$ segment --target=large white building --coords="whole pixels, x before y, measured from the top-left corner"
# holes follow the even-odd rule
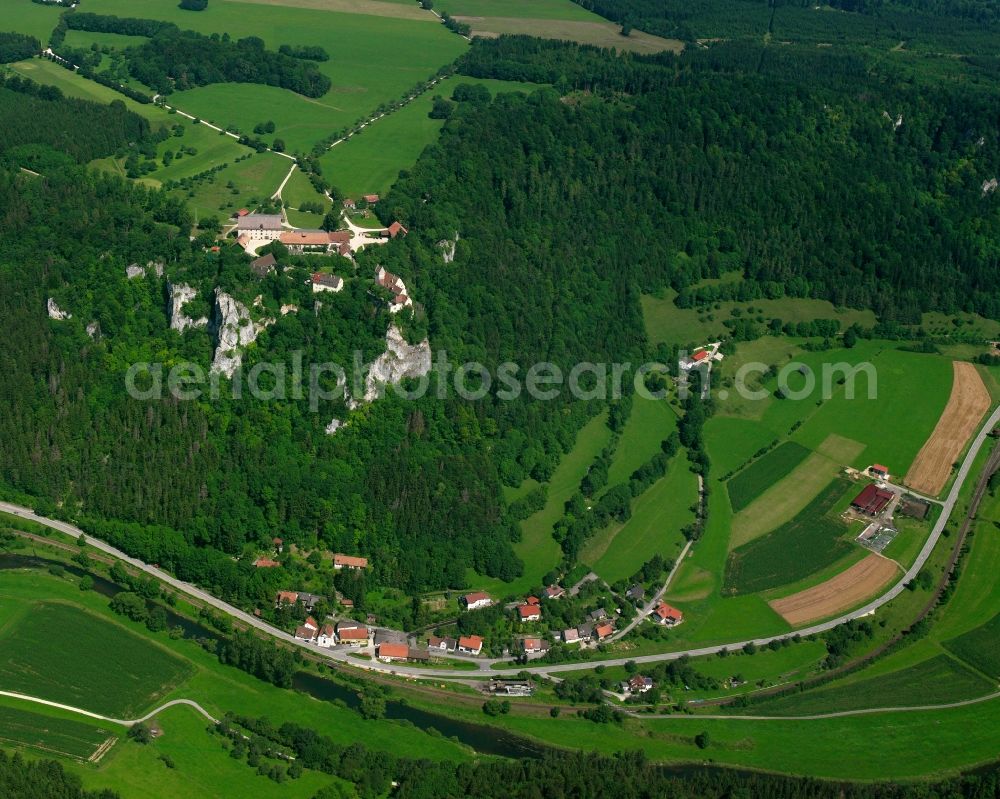
[[[237,219],[237,229],[241,237],[245,235],[252,241],[272,241],[279,238],[283,230],[283,219],[281,214],[249,214]]]

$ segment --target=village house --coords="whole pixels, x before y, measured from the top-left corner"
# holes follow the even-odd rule
[[[283,231],[283,219],[281,214],[248,214],[239,218],[237,222],[237,230],[240,235],[246,235],[250,241],[273,241],[279,238]]]
[[[317,634],[317,630],[307,625],[302,625],[295,630],[294,637],[297,639],[309,642],[313,642]]]
[[[379,202],[380,196],[377,194],[366,194],[362,196],[366,203],[370,204],[374,204]]]
[[[588,614],[589,621],[596,622],[604,620],[608,618],[608,614],[604,608],[598,608]]]
[[[315,273],[311,275],[312,289],[313,293],[326,292],[331,292],[336,293],[342,290],[344,285],[343,279],[337,275],[321,273]]]
[[[634,675],[627,680],[621,683],[621,688],[623,693],[629,693],[634,694],[645,693],[651,690],[654,686],[654,682],[652,678],[639,675]]]
[[[387,642],[378,646],[377,651],[377,659],[387,662],[395,660],[407,660],[409,652],[409,647],[404,643]]]
[[[562,639],[564,643],[580,643],[581,637],[577,628],[568,628],[562,632]]]
[[[428,637],[428,646],[430,650],[443,653],[453,653],[457,647],[457,643],[455,639],[451,638],[442,638],[435,636]]]
[[[459,638],[457,648],[459,652],[475,656],[479,655],[482,649],[483,643],[483,638],[475,635],[463,636]]]
[[[406,235],[409,231],[400,222],[394,221],[387,229],[387,234],[390,239],[396,238],[401,235]]]
[[[607,623],[595,627],[594,631],[594,635],[599,642],[604,640],[611,636],[614,632],[613,624]]]
[[[341,597],[338,601],[341,606],[346,609],[354,609],[354,602],[352,598]]]
[[[305,592],[297,592],[297,601],[303,604],[307,611],[312,611],[317,604],[322,601],[325,601],[326,597]]]
[[[350,198],[345,198],[342,204],[344,209],[352,210],[356,210],[356,201]]]
[[[540,606],[536,604],[527,604],[518,606],[519,617],[521,622],[528,622],[539,621],[542,615]]]
[[[565,595],[565,589],[557,585],[552,585],[545,588],[544,593],[546,598],[550,600],[559,599]]]
[[[345,620],[337,623],[336,628],[337,643],[358,647],[364,647],[370,645],[370,632],[367,626],[352,620]]]
[[[593,638],[595,625],[592,623],[585,623],[577,627],[578,641],[582,643],[590,642]]]
[[[632,586],[627,590],[625,595],[627,599],[637,602],[642,601],[645,595],[645,589],[640,583]]]
[[[546,640],[539,638],[526,638],[521,641],[521,648],[523,653],[527,655],[534,654],[541,654],[546,652],[550,649],[550,645]]]
[[[420,663],[426,663],[430,661],[430,654],[428,650],[415,647],[409,647],[407,657],[409,661]]]
[[[679,610],[666,603],[661,602],[653,611],[650,615],[654,622],[669,627],[677,626],[683,622],[683,613]]]
[[[315,619],[311,616],[307,616],[306,620],[303,622],[304,626],[309,628],[315,631],[319,631],[319,626]]]
[[[483,592],[474,592],[464,596],[460,601],[465,607],[467,611],[470,611],[490,606],[493,602],[492,598],[487,594]]]
[[[876,463],[871,465],[868,470],[870,475],[875,478],[883,480],[888,480],[890,475],[888,469],[885,465]]]
[[[280,554],[283,550],[283,539],[279,537],[272,537],[272,543],[276,552]]]
[[[250,266],[252,272],[257,276],[261,278],[265,278],[269,274],[274,271],[277,262],[275,257],[272,252],[251,261]]]
[[[294,605],[298,600],[298,593],[293,591],[279,591],[276,596],[275,607],[279,608],[283,605]]]
[[[316,642],[318,646],[326,648],[332,647],[336,642],[336,635],[333,625],[327,623],[322,625],[317,634],[317,638]]]
[[[275,568],[280,566],[280,563],[268,557],[263,556],[256,559],[253,563],[254,567],[259,568]]]
[[[524,604],[528,605],[539,606],[540,604],[540,600],[537,596],[530,595],[524,599]]]
[[[340,553],[335,553],[333,559],[334,568],[338,570],[346,568],[352,570],[365,569],[368,565],[368,558],[347,555]]]

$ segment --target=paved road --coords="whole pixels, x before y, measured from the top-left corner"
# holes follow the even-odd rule
[[[116,719],[98,714],[76,707],[24,694],[0,690],[0,696],[4,696],[60,709],[91,718],[128,727],[147,721],[166,709],[175,706],[183,705],[191,707],[213,723],[219,722],[201,706],[192,700],[184,699],[175,699],[164,704],[139,719],[130,720]]]
[[[942,511],[917,559],[903,577],[884,594],[860,608],[825,622],[780,635],[718,644],[674,652],[602,660],[526,666],[519,670],[538,674],[591,669],[598,665],[623,665],[630,660],[639,663],[652,663],[715,654],[721,649],[738,650],[750,642],[759,647],[798,635],[805,636],[825,632],[848,621],[870,614],[898,596],[905,588],[905,584],[915,578],[930,556],[952,514],[962,488],[990,431],[1000,423],[1000,406],[993,412],[977,434],[962,463],[947,497],[942,504]],[[316,656],[360,668],[412,677],[427,677],[440,680],[469,678],[452,670],[364,661],[350,657],[348,650],[324,649],[298,639],[192,585],[179,580],[160,569],[133,558],[104,542],[87,534],[89,544],[99,550],[118,558],[155,577],[164,583],[219,610],[247,626],[255,628],[288,644],[305,649]],[[75,537],[85,533],[69,523],[37,516],[32,510],[8,502],[0,502],[0,510],[22,517]],[[494,668],[502,659],[481,659],[478,674],[482,676],[511,676],[513,670]]]
[[[625,636],[646,618],[659,603],[690,550],[692,543],[689,539],[685,544],[663,584],[648,602],[639,610],[634,618],[624,627],[607,640],[616,640]]]

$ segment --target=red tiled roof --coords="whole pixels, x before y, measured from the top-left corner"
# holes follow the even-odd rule
[[[279,240],[282,244],[289,245],[318,246],[324,246],[330,243],[330,234],[325,231],[296,230],[294,231],[285,231],[280,234]]]
[[[458,645],[463,648],[471,650],[476,650],[481,649],[483,642],[482,636],[472,635],[470,636],[463,636],[459,638]]]
[[[708,352],[705,350],[699,350],[692,355],[692,360],[699,362],[703,360],[708,357]]]
[[[337,565],[356,568],[367,568],[368,562],[367,558],[347,555],[339,553],[335,553],[333,559],[334,565],[337,566]]]
[[[487,593],[481,592],[474,592],[464,596],[464,600],[466,604],[472,604],[479,601],[492,599]]]
[[[683,620],[683,613],[679,610],[666,603],[660,603],[653,612],[663,620],[676,622]]]
[[[278,567],[282,564],[267,557],[260,557],[254,561],[253,565],[257,568],[271,568]]]
[[[393,643],[390,642],[379,645],[378,650],[378,657],[382,658],[407,659],[409,649],[408,645],[404,643]]]
[[[602,639],[609,636],[613,633],[614,629],[611,624],[604,624],[596,627],[594,631],[597,636]]]
[[[893,493],[884,489],[880,489],[874,484],[868,484],[855,498],[851,504],[854,508],[870,514],[879,514],[889,503],[893,497]]]
[[[871,469],[873,470],[880,471],[884,473],[888,473],[888,467],[878,463],[872,465]]]
[[[528,596],[525,600],[525,604],[530,605],[539,605],[540,603],[539,597],[532,596]]]
[[[541,617],[541,610],[539,606],[535,605],[520,605],[518,609],[521,619],[524,620]]]
[[[351,230],[339,230],[328,233],[329,241],[335,243],[350,243],[352,236]]]
[[[398,221],[394,221],[388,228],[388,235],[393,238],[400,234],[404,235],[408,233],[408,230],[400,223]]]
[[[242,208],[238,210],[237,214],[239,217],[243,217],[249,214],[249,210],[245,208]]]
[[[364,194],[364,200],[369,203],[377,203],[380,199],[378,194]]]
[[[367,640],[369,636],[367,628],[363,627],[358,628],[344,629],[337,629],[337,636],[339,640],[358,641]]]
[[[305,626],[299,626],[295,632],[295,637],[300,639],[311,640],[316,634],[315,630]]]
[[[297,592],[291,591],[278,591],[277,600],[280,603],[294,604],[298,600],[298,596]]]

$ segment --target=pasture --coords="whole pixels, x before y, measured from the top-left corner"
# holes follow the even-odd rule
[[[1000,679],[1000,613],[986,623],[956,638],[944,642],[943,646],[949,651],[983,673],[995,679]]]
[[[857,491],[853,482],[838,478],[832,481],[795,517],[771,532],[733,550],[726,565],[724,592],[730,594],[745,594],[777,588],[804,578],[834,563],[849,553],[852,545],[845,540],[848,526],[830,515],[846,493]]]
[[[444,121],[428,118],[435,95],[450,97],[455,87],[461,84],[477,84],[486,86],[493,95],[501,92],[530,91],[539,87],[534,84],[469,78],[458,76],[443,80],[402,108],[374,121],[361,130],[330,149],[320,160],[325,178],[340,189],[346,197],[357,198],[366,193],[386,193],[396,179],[399,172],[413,166],[425,148],[436,140]]]
[[[217,84],[175,93],[169,97],[170,104],[222,127],[233,126],[248,134],[258,122],[273,120],[276,124],[275,137],[284,139],[288,152],[309,151],[314,143],[370,115],[382,104],[400,99],[404,93],[456,58],[468,45],[425,12],[416,20],[261,3],[231,2],[211,3],[206,10],[195,14],[179,9],[173,0],[148,0],[139,6],[129,0],[92,0],[87,9],[96,13],[143,17],[169,21],[204,34],[229,32],[233,35],[261,37],[272,50],[284,44],[325,46],[332,58],[317,65],[334,84],[326,96],[313,100],[283,89],[250,84]]]
[[[558,564],[562,556],[561,548],[552,536],[554,525],[561,518],[566,501],[579,489],[580,482],[595,458],[609,442],[611,433],[606,423],[606,413],[602,413],[590,420],[579,432],[573,449],[563,456],[548,485],[547,502],[542,509],[521,522],[522,539],[514,545],[514,551],[525,563],[524,575],[509,583],[498,579],[481,576],[471,570],[466,574],[468,586],[494,593],[498,596],[522,593],[541,583],[541,577]]]
[[[990,682],[947,655],[941,655],[908,668],[847,684],[822,688],[759,702],[750,710],[736,711],[756,715],[771,715],[792,716],[871,708],[919,706],[947,703],[986,695],[995,688]]]
[[[740,511],[784,477],[791,473],[809,454],[809,450],[794,442],[786,441],[749,465],[725,483],[733,511]]]
[[[124,729],[114,733],[105,727],[97,726],[102,722],[78,720],[29,710],[26,703],[4,699],[0,705],[0,743],[6,746],[25,747],[52,756],[60,756],[85,761],[92,757],[109,738],[123,734]]]
[[[58,603],[36,603],[14,624],[6,628],[0,638],[0,683],[8,690],[55,701],[116,718],[133,717],[187,679],[192,673],[191,667],[175,656],[126,629],[70,605]]]
[[[874,313],[868,310],[838,309],[827,301],[802,298],[785,298],[778,300],[755,300],[751,302],[721,302],[718,309],[678,308],[675,303],[676,292],[667,289],[660,295],[643,295],[641,300],[647,336],[653,345],[662,342],[684,344],[696,344],[725,337],[728,333],[722,322],[732,316],[737,308],[744,317],[761,318],[766,322],[773,318],[779,318],[786,322],[811,321],[815,319],[838,319],[843,329],[855,323],[868,327],[873,326],[876,320]]]
[[[647,462],[661,451],[661,444],[677,427],[677,413],[667,401],[649,399],[636,395],[633,399],[633,405],[631,413],[619,439],[612,462],[608,470],[608,488],[627,482],[634,471]]]
[[[64,9],[57,6],[50,6],[29,2],[6,2],[3,9],[3,30],[8,31],[15,31],[34,36],[39,40],[43,47],[47,45],[50,36],[57,24],[60,16]]]
[[[656,553],[668,559],[676,558],[685,542],[680,530],[695,520],[695,515],[691,508],[697,501],[697,477],[690,470],[686,457],[681,452],[672,460],[666,474],[632,502],[632,516],[623,524],[615,523],[594,535],[581,552],[580,560],[593,566],[594,571],[610,584],[629,577]]]

